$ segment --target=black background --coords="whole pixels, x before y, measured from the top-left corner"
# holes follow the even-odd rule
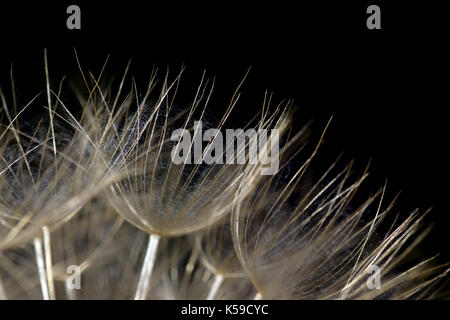
[[[445,29],[445,10],[437,2],[385,1],[349,1],[231,2],[184,2],[129,1],[113,2],[64,1],[14,2],[0,5],[0,84],[6,93],[10,87],[9,73],[12,61],[19,101],[24,103],[45,87],[43,49],[47,47],[52,80],[64,75],[75,75],[77,70],[73,48],[76,47],[84,68],[98,74],[109,53],[108,71],[120,75],[131,58],[131,72],[143,86],[154,65],[164,68],[168,66],[175,72],[184,64],[188,75],[198,81],[204,69],[216,79],[216,99],[229,98],[247,70],[251,66],[250,74],[242,90],[242,99],[237,112],[249,112],[260,107],[266,89],[274,92],[276,100],[292,97],[300,109],[296,119],[300,124],[314,118],[314,132],[319,135],[331,115],[335,116],[327,136],[322,157],[331,161],[342,151],[346,160],[355,159],[364,166],[372,158],[370,183],[374,190],[388,178],[389,192],[402,191],[399,210],[407,213],[417,207],[423,209],[434,207],[429,219],[435,226],[424,249],[427,256],[440,251],[445,260],[449,261],[448,174],[447,130],[448,86],[448,33]],[[366,29],[366,7],[377,3],[382,9],[382,30]],[[81,30],[67,30],[66,25],[66,7],[77,3],[81,8]]]

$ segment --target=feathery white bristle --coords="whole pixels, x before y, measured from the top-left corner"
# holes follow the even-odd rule
[[[9,107],[3,90],[0,95],[7,124],[0,126],[0,299],[256,299],[388,299],[436,298],[448,272],[448,265],[436,265],[433,257],[423,259],[408,267],[403,264],[409,253],[422,241],[428,229],[423,230],[425,212],[414,211],[403,221],[394,220],[386,233],[380,231],[393,212],[397,197],[388,201],[387,184],[363,201],[355,202],[355,195],[367,177],[367,169],[355,178],[352,163],[340,169],[338,158],[325,168],[315,168],[316,176],[312,180],[311,169],[322,145],[329,122],[310,152],[306,147],[307,127],[295,133],[292,126],[293,111],[291,101],[273,106],[272,97],[266,93],[261,113],[241,127],[278,131],[280,136],[271,136],[259,148],[266,151],[275,142],[279,148],[279,169],[272,175],[262,175],[263,163],[249,163],[250,156],[243,150],[244,164],[202,163],[219,135],[216,131],[198,156],[199,163],[174,163],[170,157],[177,141],[171,140],[172,131],[180,128],[194,135],[200,133],[196,122],[204,121],[210,129],[226,130],[232,113],[238,108],[242,79],[216,125],[207,121],[214,84],[203,75],[188,107],[181,108],[175,103],[183,69],[173,77],[168,74],[159,82],[156,71],[152,74],[146,91],[140,96],[137,83],[127,83],[128,64],[118,86],[104,85],[103,68],[99,76],[84,73],[77,58],[85,88],[75,92],[82,106],[82,116],[76,117],[65,103],[61,88],[56,92],[52,89],[48,62],[45,54],[46,104],[39,121],[29,124],[23,118],[27,110],[36,103],[37,96],[21,109],[17,108],[13,92],[14,109]],[[367,284],[368,272],[374,266],[380,269],[381,288],[373,290]],[[192,140],[188,148],[193,154],[198,146]],[[222,156],[229,152],[231,146],[225,144]],[[74,278],[81,288],[73,288]],[[244,147],[250,148],[250,138]]]

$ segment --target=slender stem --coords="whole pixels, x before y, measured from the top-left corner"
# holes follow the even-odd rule
[[[38,270],[40,282],[42,295],[44,300],[49,300],[49,294],[48,285],[46,279],[46,275],[44,261],[44,257],[43,253],[42,242],[40,238],[35,238],[34,241],[34,246],[36,257],[36,259]]]
[[[214,280],[214,281],[210,289],[209,293],[207,297],[207,300],[213,300],[215,297],[217,293],[217,292],[221,285],[224,279],[224,278],[222,275],[218,274],[216,274]]]
[[[42,228],[43,232],[44,247],[45,259],[45,265],[47,281],[48,285],[49,295],[50,300],[55,300],[55,289],[54,285],[53,268],[51,251],[50,238],[50,232],[48,227],[46,226],[45,226]]]
[[[141,272],[135,296],[135,300],[144,300],[147,295],[149,286],[156,257],[156,253],[157,251],[160,238],[159,236],[154,234],[150,234],[148,244],[144,261]]]
[[[7,296],[5,291],[4,288],[3,283],[1,277],[0,279],[0,300],[7,300]]]

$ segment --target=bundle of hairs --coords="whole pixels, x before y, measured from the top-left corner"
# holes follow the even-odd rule
[[[46,88],[26,105],[18,106],[13,83],[11,94],[0,91],[2,102],[0,140],[0,299],[430,299],[442,297],[449,266],[436,263],[436,256],[416,257],[412,254],[429,229],[423,226],[426,212],[414,211],[405,219],[399,219],[393,210],[396,197],[387,201],[386,185],[363,199],[357,192],[368,174],[368,170],[355,174],[352,163],[340,166],[339,158],[330,162],[329,167],[310,170],[324,137],[310,141],[308,127],[295,131],[292,124],[292,102],[273,103],[271,95],[266,94],[260,113],[241,127],[271,130],[278,129],[278,141],[267,141],[263,148],[274,142],[279,144],[279,170],[273,175],[261,175],[262,164],[250,162],[245,152],[245,163],[175,163],[170,159],[177,142],[170,138],[174,128],[182,128],[196,135],[194,121],[203,121],[208,127],[223,130],[231,125],[227,121],[238,105],[240,84],[218,123],[208,120],[210,98],[215,84],[203,76],[189,103],[182,107],[176,100],[182,71],[172,76],[168,72],[161,77],[155,69],[145,90],[140,93],[134,81],[129,80],[127,67],[120,81],[107,83],[101,73],[97,76],[80,70],[83,81],[74,91],[81,106],[76,113],[62,95],[63,79],[57,87],[50,84],[48,66],[45,58]],[[31,117],[25,115],[43,96],[47,104]],[[367,284],[375,267],[381,284],[375,288]],[[203,158],[217,137],[217,133],[203,148]]]

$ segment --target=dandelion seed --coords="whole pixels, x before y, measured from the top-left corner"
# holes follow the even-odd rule
[[[251,138],[240,149],[226,141],[222,148],[215,147],[221,131],[228,127],[230,115],[239,107],[241,81],[219,121],[209,121],[214,84],[204,73],[189,105],[178,104],[177,95],[181,85],[182,70],[172,79],[168,71],[161,80],[156,69],[151,74],[145,92],[138,90],[139,84],[128,80],[129,63],[118,84],[104,80],[105,63],[98,75],[83,72],[77,52],[77,62],[84,82],[74,90],[82,109],[80,115],[71,112],[62,95],[63,80],[57,93],[52,89],[50,68],[45,54],[45,89],[22,108],[18,106],[13,82],[12,109],[4,92],[0,90],[5,124],[0,125],[0,299],[350,299],[422,299],[439,297],[448,277],[448,264],[438,265],[434,255],[407,265],[405,260],[429,232],[423,220],[428,213],[417,210],[401,221],[395,215],[397,196],[390,198],[388,184],[362,200],[357,195],[368,176],[368,169],[355,175],[352,162],[342,168],[339,157],[327,167],[311,170],[323,144],[325,132],[310,151],[307,147],[308,128],[296,132],[291,123],[294,112],[290,100],[273,106],[272,96],[266,93],[260,113],[240,127],[277,131],[277,135],[269,135],[258,145],[259,151],[269,149],[278,154],[277,168],[272,176],[259,174],[268,161],[250,161]],[[170,139],[177,128],[193,137],[185,151],[196,158],[190,163],[173,161],[173,152],[183,135]],[[43,97],[47,101],[41,116],[30,122],[24,114]],[[382,284],[375,290],[367,284],[368,273],[376,265]],[[199,146],[192,142],[200,135],[199,122],[212,134]],[[68,285],[72,275],[66,271],[71,267],[76,267],[79,285],[76,289]],[[212,161],[208,157],[228,158],[237,159],[232,164]]]

